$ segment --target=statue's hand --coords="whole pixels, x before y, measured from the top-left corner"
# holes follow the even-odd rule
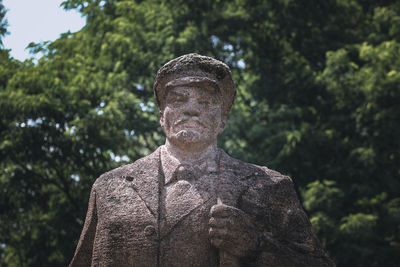
[[[209,232],[212,244],[216,247],[238,257],[246,257],[251,251],[256,249],[257,245],[257,233],[255,227],[254,227],[250,217],[243,211],[234,207],[221,204],[217,204],[212,207],[210,211]]]

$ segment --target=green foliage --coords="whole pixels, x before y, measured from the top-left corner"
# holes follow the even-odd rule
[[[65,9],[78,9],[87,20],[86,27],[75,33],[65,33],[55,42],[29,45],[32,53],[45,52],[37,64],[30,60],[19,62],[11,58],[7,50],[0,51],[0,263],[9,266],[65,266],[72,257],[82,226],[91,184],[101,173],[146,155],[165,140],[158,124],[158,110],[153,100],[152,84],[157,69],[168,60],[185,53],[197,52],[223,60],[231,66],[238,92],[226,131],[218,143],[233,156],[278,170],[293,177],[311,221],[324,247],[339,266],[397,266],[400,259],[400,200],[399,195],[400,179],[400,89],[400,5],[395,1],[330,0],[326,1],[248,0],[223,1],[111,0],[68,0],[63,3]],[[5,10],[0,1],[0,37],[6,32],[4,17]]]
[[[377,219],[378,219],[376,215],[368,214],[358,213],[356,214],[351,214],[347,216],[342,219],[342,223],[339,229],[345,234],[351,237],[359,238],[360,237],[366,237],[365,232],[369,233],[373,230],[376,225]]]
[[[2,5],[2,0],[0,0],[0,46],[4,45],[3,44],[1,38],[7,33],[7,29],[6,29],[8,24],[6,18],[5,20],[6,10],[3,4]]]

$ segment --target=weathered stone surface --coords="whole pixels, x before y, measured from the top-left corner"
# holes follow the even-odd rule
[[[137,161],[106,173],[97,179],[92,188],[86,220],[71,266],[319,266],[334,266],[331,260],[326,257],[298,200],[291,179],[265,167],[253,165],[230,157],[216,145],[217,136],[224,130],[228,113],[235,95],[235,87],[228,67],[220,61],[190,53],[166,64],[158,73],[155,84],[156,97],[160,107],[160,122],[167,137],[166,143],[150,155]]]

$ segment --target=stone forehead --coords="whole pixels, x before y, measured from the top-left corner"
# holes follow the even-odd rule
[[[228,114],[235,97],[236,91],[231,72],[228,66],[222,62],[213,58],[196,54],[187,54],[174,59],[168,62],[160,68],[155,79],[154,86],[155,95],[159,108],[162,110],[164,106],[166,87],[167,84],[171,84],[171,81],[177,80],[184,81],[186,76],[190,78],[187,80],[199,80],[199,84],[206,80],[215,82],[222,96],[223,113]]]

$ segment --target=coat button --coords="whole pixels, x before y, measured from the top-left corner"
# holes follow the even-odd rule
[[[155,234],[156,230],[154,226],[150,225],[149,225],[145,227],[144,232],[145,236],[151,236]]]

